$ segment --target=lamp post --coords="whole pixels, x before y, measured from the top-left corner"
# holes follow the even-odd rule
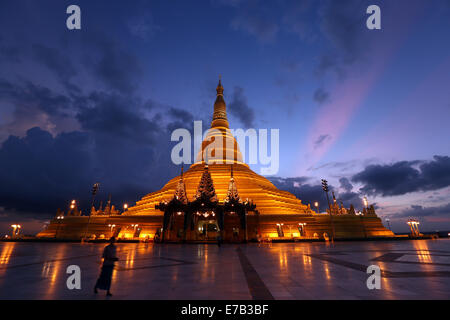
[[[136,230],[139,225],[137,224],[133,224],[131,225],[134,229],[133,236],[134,239],[136,231]]]
[[[75,209],[76,205],[76,200],[72,200],[71,203],[70,208],[71,210]]]
[[[367,213],[368,207],[368,201],[366,196],[364,196],[363,199],[364,206],[366,210]]]
[[[302,237],[306,234],[305,229],[306,223],[300,223],[297,225],[299,225],[301,229],[300,236],[302,236]]]
[[[108,224],[108,227],[110,227],[110,232],[111,236],[110,237],[114,236],[113,235],[113,231],[116,226],[115,224]]]
[[[15,224],[11,225],[12,229],[13,227],[12,238],[13,238],[19,234],[20,233],[21,225]]]
[[[419,221],[418,221],[414,219],[409,219],[407,223],[410,227],[412,235],[412,236],[417,237],[421,236],[420,235],[420,233],[418,225],[420,224]]]
[[[334,224],[333,220],[331,207],[328,194],[329,189],[327,180],[323,179],[322,180],[322,188],[326,195],[327,201],[329,208],[330,219],[332,230],[332,240],[334,240],[335,235]]]
[[[278,230],[279,236],[280,237],[284,237],[284,233],[283,228],[284,223],[277,223]]]
[[[58,221],[57,228],[55,233],[55,237],[56,239],[60,228],[60,225],[62,221],[64,218],[64,216],[57,216],[56,218]]]
[[[317,213],[319,213],[319,204],[316,200],[316,202],[314,202],[314,206],[316,207]]]
[[[91,210],[89,210],[88,215],[88,221],[86,227],[85,233],[83,239],[85,239],[87,235],[88,230],[91,216],[92,207],[94,207],[94,205],[95,197],[99,189],[100,183],[95,183],[93,186],[92,191],[92,195]]]
[[[391,228],[390,223],[390,219],[388,218],[384,219],[386,220],[388,227],[388,229],[392,231]]]
[[[123,213],[125,213],[128,209],[128,204],[125,203],[123,206],[123,210],[124,208]]]

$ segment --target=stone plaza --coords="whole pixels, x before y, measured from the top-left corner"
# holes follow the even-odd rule
[[[435,240],[355,242],[316,242],[245,244],[225,244],[220,247],[212,244],[184,244],[118,243],[117,250],[119,259],[113,275],[112,297],[106,298],[104,292],[94,295],[93,287],[100,271],[102,250],[106,244],[83,243],[34,243],[0,242],[0,299],[181,299],[265,300],[278,299],[302,300],[307,299],[446,299],[450,298],[450,239]],[[369,276],[366,272],[368,265],[377,265],[382,269],[381,290],[368,290],[366,283]],[[81,289],[68,290],[66,283],[69,276],[66,271],[69,265],[78,265],[81,270]]]

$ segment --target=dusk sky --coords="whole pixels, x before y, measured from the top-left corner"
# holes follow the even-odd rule
[[[194,120],[202,120],[205,131],[210,124],[218,79],[221,74],[230,127],[235,128],[280,129],[280,171],[270,178],[278,188],[292,192],[305,203],[319,202],[325,211],[325,200],[319,179],[327,178],[339,201],[361,208],[363,195],[376,206],[377,214],[384,219],[389,217],[394,231],[407,231],[407,218],[419,218],[423,232],[450,229],[450,1],[446,0],[358,0],[264,1],[260,0],[106,1],[47,1],[1,0],[0,5],[0,234],[10,232],[10,223],[22,223],[25,235],[35,233],[60,209],[67,210],[70,200],[77,199],[85,213],[89,209],[92,183],[101,182],[98,200],[106,200],[110,193],[115,205],[132,204],[146,194],[158,190],[181,169],[171,162],[171,132],[177,128],[192,129]],[[66,9],[71,3],[81,7],[81,30],[68,30]],[[381,8],[381,30],[368,30],[366,8],[373,3]],[[251,166],[258,174],[260,166]]]

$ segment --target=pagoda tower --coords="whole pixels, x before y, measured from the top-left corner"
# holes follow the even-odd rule
[[[161,189],[145,196],[121,215],[115,210],[109,200],[105,210],[92,208],[91,216],[66,216],[63,220],[55,217],[46,229],[38,234],[38,237],[77,239],[85,238],[87,233],[90,238],[104,238],[112,234],[124,239],[142,239],[158,241],[199,241],[203,242],[216,241],[218,236],[229,242],[243,242],[261,239],[290,239],[303,238],[328,240],[341,238],[354,239],[373,237],[393,237],[393,233],[384,227],[373,206],[363,209],[363,215],[356,216],[353,206],[348,211],[338,205],[334,193],[331,214],[318,214],[291,193],[277,189],[268,179],[256,173],[245,163],[237,142],[230,130],[226,109],[223,86],[220,80],[217,87],[211,124],[195,160],[187,171],[172,179]],[[111,226],[116,226],[113,234]]]
[[[184,174],[183,178],[187,194],[192,196],[189,201],[196,199],[198,183],[209,176],[214,182],[215,193],[219,202],[223,203],[228,194],[230,175],[230,165],[232,165],[234,185],[238,189],[242,199],[252,199],[256,205],[261,216],[268,215],[311,215],[312,211],[291,193],[277,189],[268,179],[252,171],[247,164],[243,162],[243,158],[237,142],[230,130],[228,121],[224,96],[224,89],[220,79],[216,91],[216,99],[214,105],[211,126],[198,152],[196,160]],[[145,196],[127,211],[126,215],[162,215],[154,206],[163,201],[169,201],[177,188],[180,176],[171,179],[162,189]],[[211,141],[222,141],[221,148],[211,148]]]

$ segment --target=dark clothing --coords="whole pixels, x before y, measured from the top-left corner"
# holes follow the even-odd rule
[[[112,244],[111,244],[107,246],[106,246],[103,253],[103,256],[102,256],[104,260],[103,262],[103,266],[114,266],[114,262],[118,260],[118,259],[116,256],[116,246]]]
[[[110,290],[112,275],[114,267],[114,265],[108,266],[103,265],[101,271],[101,273],[96,283],[96,288],[98,289],[105,290],[109,291]]]
[[[103,253],[103,259],[104,259],[100,275],[96,283],[95,288],[97,289],[106,290],[109,292],[111,284],[112,275],[114,268],[114,262],[119,260],[116,256],[116,248],[114,244],[109,244],[111,245],[106,246]]]

